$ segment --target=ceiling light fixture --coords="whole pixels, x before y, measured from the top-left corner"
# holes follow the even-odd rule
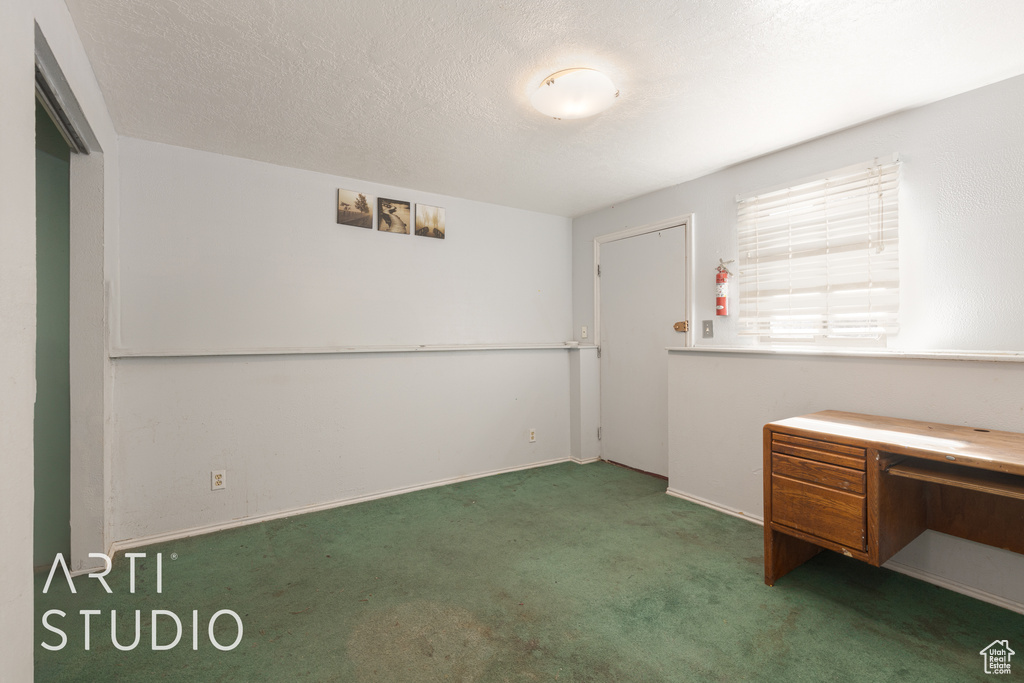
[[[609,78],[601,72],[587,68],[573,68],[559,71],[547,77],[538,89],[531,97],[531,103],[539,112],[557,119],[578,119],[595,115],[609,108],[620,93]]]

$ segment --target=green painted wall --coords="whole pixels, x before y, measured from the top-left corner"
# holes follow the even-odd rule
[[[37,320],[36,364],[35,447],[34,565],[49,565],[58,551],[68,558],[70,551],[70,389],[69,384],[70,150],[43,107],[36,103]]]

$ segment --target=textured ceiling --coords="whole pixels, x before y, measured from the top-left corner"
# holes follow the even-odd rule
[[[1016,0],[426,0],[344,2],[332,0],[67,0],[119,134],[273,163],[568,216],[578,215],[854,124],[1024,73],[1024,2]],[[621,97],[610,110],[592,119],[558,122],[531,109],[528,96],[552,71],[579,66],[601,69],[620,87]]]

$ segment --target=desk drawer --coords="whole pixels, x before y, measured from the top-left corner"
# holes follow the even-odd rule
[[[774,474],[854,493],[865,494],[865,472],[859,470],[822,463],[817,461],[794,457],[778,453],[772,453],[772,470]]]
[[[865,550],[866,511],[864,495],[849,493],[773,474],[772,479],[772,521],[853,549]]]
[[[865,470],[865,449],[790,435],[782,433],[772,433],[772,451],[783,454],[817,461],[842,467]]]

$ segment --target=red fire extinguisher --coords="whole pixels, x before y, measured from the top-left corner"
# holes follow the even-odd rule
[[[716,316],[728,316],[728,278],[731,274],[726,265],[734,260],[724,261],[720,258],[720,264],[716,268]]]

